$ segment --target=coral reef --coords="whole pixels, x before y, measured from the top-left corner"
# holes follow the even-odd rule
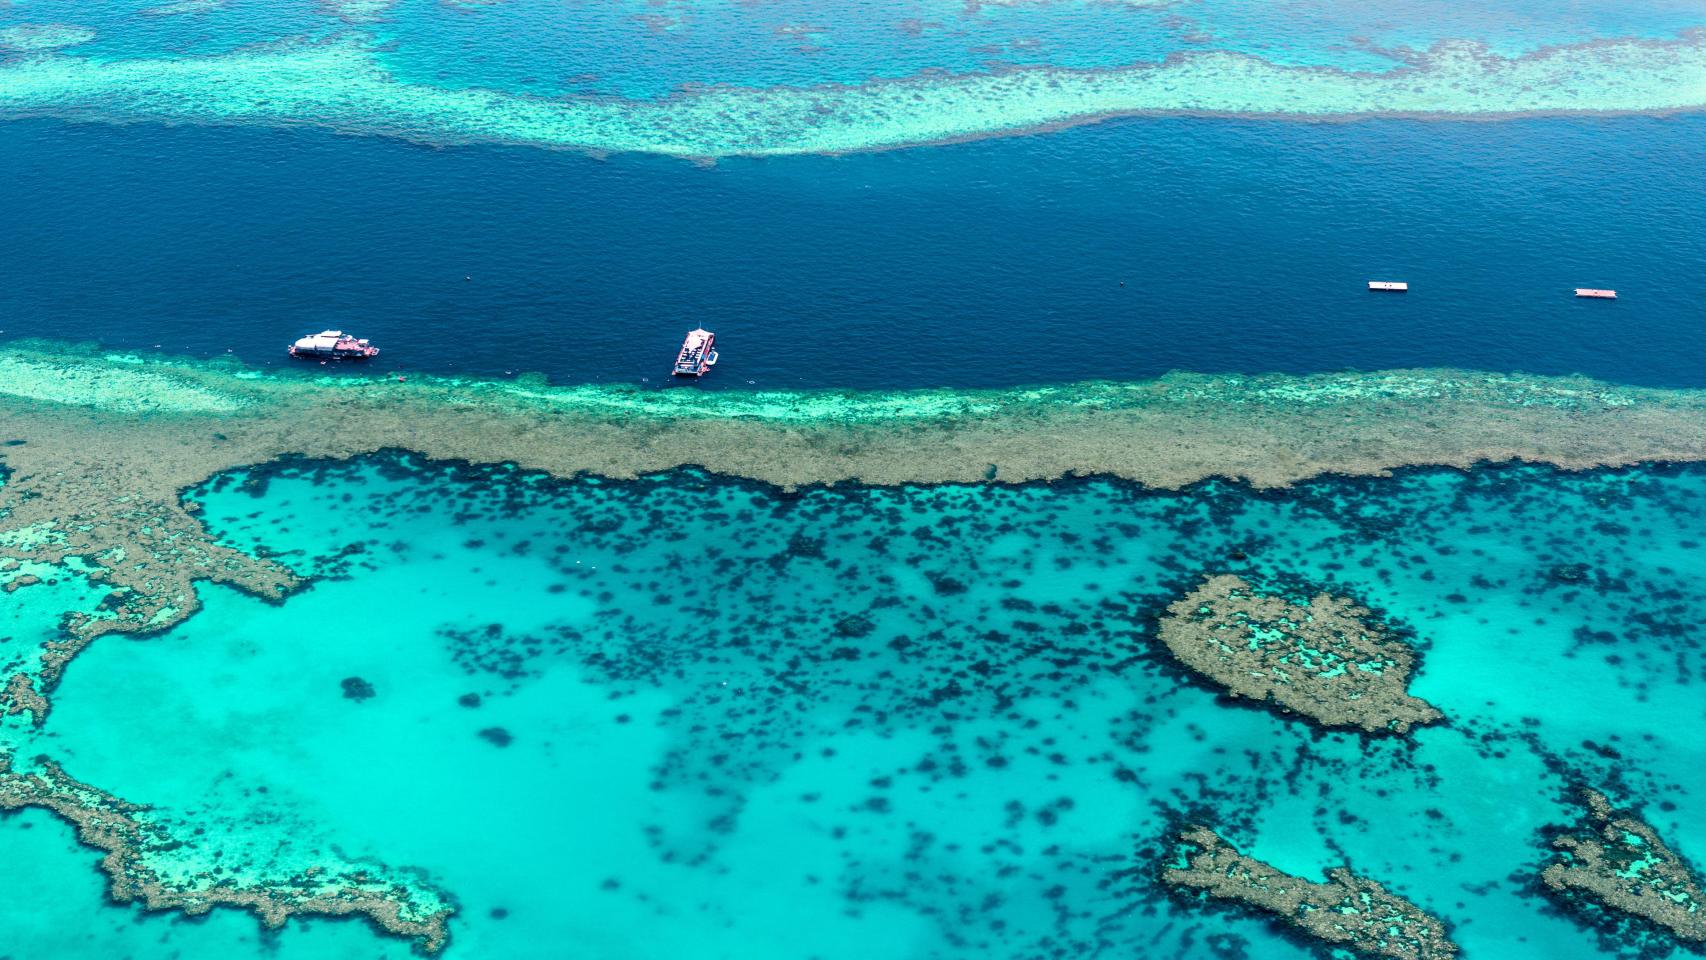
[[[282,598],[312,570],[293,570],[257,545],[245,550],[214,540],[183,491],[225,470],[299,457],[334,461],[399,447],[433,460],[517,466],[563,477],[586,473],[625,479],[690,464],[787,488],[849,480],[881,486],[911,482],[986,482],[993,462],[1002,482],[1038,481],[1096,472],[1172,489],[1221,474],[1272,488],[1326,473],[1377,475],[1407,464],[1469,465],[1484,460],[1529,459],[1574,468],[1652,460],[1706,460],[1706,394],[1608,386],[1590,381],[1435,371],[1296,377],[1172,376],[1159,381],[988,391],[751,393],[552,387],[535,377],[506,381],[259,374],[239,366],[132,357],[40,344],[0,349],[0,568],[18,596],[84,584],[101,602],[66,612],[62,631],[3,671],[4,710],[42,722],[64,663],[102,633],[162,630],[197,609],[197,581],[225,582],[267,598]],[[200,853],[154,850],[182,833],[39,762],[25,773],[7,769],[0,784],[5,806],[38,805],[72,821],[107,857],[116,896],[197,912],[222,903],[253,909],[272,924],[294,913],[359,913],[430,948],[443,943],[445,904],[428,890],[351,867],[319,873],[289,857],[256,862],[244,881],[195,873]],[[1346,603],[1333,614],[1351,623],[1360,608]],[[492,727],[495,746],[509,734]]]
[[[52,40],[30,35],[8,43],[35,52],[0,68],[0,116],[45,114],[118,121],[287,124],[316,123],[336,129],[434,143],[500,143],[599,151],[641,151],[697,158],[837,152],[890,148],[1036,130],[1122,115],[1179,114],[1341,117],[1376,115],[1480,117],[1591,112],[1668,112],[1706,107],[1706,36],[1694,33],[1672,41],[1614,40],[1551,48],[1518,57],[1502,57],[1471,41],[1445,41],[1387,71],[1369,73],[1286,65],[1227,50],[1177,54],[1164,61],[1107,69],[1009,68],[971,74],[931,74],[850,85],[753,88],[714,85],[651,101],[593,96],[535,97],[484,89],[440,87],[400,80],[385,67],[372,39],[358,34],[290,40],[210,56],[106,61],[52,52],[75,41],[66,25]],[[384,15],[388,0],[355,0],[326,6],[350,22],[366,22]]]
[[[229,0],[167,0],[169,1],[138,11],[142,16],[171,16],[201,14],[216,11],[226,6]]]
[[[52,23],[48,24],[22,24],[0,29],[0,48],[6,48],[28,54],[41,53],[91,42],[96,36],[96,31],[79,25]]]
[[[1240,852],[1211,829],[1192,825],[1179,834],[1174,859],[1163,869],[1162,882],[1180,891],[1199,891],[1210,898],[1242,904],[1279,918],[1297,932],[1328,946],[1355,950],[1359,955],[1415,960],[1447,960],[1458,955],[1458,948],[1448,937],[1443,923],[1403,897],[1389,892],[1377,881],[1357,876],[1342,868],[1327,870],[1327,883],[1318,883],[1288,875]]]
[[[28,712],[39,718],[45,716],[47,709],[46,700],[39,695],[30,675],[24,672],[18,672],[13,674],[7,682],[5,690],[0,695],[0,704],[4,705],[4,714],[14,714]]]
[[[383,19],[390,9],[395,4],[395,0],[321,0],[321,10],[350,24],[367,24]]]
[[[1225,688],[1231,695],[1270,703],[1327,727],[1359,727],[1368,732],[1407,732],[1412,726],[1439,720],[1441,712],[1406,691],[1416,662],[1413,650],[1367,609],[1348,599],[1321,592],[1309,598],[1293,598],[1260,590],[1236,575],[1210,576],[1194,590],[1170,605],[1160,623],[1159,638],[1179,661],[1196,674]]]
[[[1552,842],[1563,858],[1545,868],[1540,876],[1545,889],[1569,903],[1576,898],[1653,923],[1680,940],[1696,944],[1706,942],[1706,896],[1689,867],[1650,827],[1632,814],[1617,811],[1603,794],[1590,789],[1580,791],[1585,814],[1577,830]]]
[[[11,759],[0,753],[0,811],[38,806],[73,824],[82,843],[105,852],[100,868],[110,877],[110,896],[117,902],[139,901],[148,910],[178,909],[190,915],[200,915],[220,905],[253,911],[267,927],[280,927],[291,915],[363,916],[384,932],[413,940],[428,954],[442,950],[448,938],[446,923],[452,911],[435,892],[414,889],[404,882],[379,878],[361,867],[347,870],[312,867],[293,877],[250,883],[209,870],[189,877],[167,877],[154,868],[145,854],[153,849],[180,846],[168,833],[146,819],[146,808],[110,796],[69,776],[55,762],[39,757],[28,772],[16,770]]]
[[[264,376],[236,366],[124,357],[38,345],[0,350],[0,455],[9,477],[0,490],[0,558],[69,570],[110,591],[98,610],[70,615],[64,636],[49,643],[27,697],[10,675],[0,679],[13,710],[27,699],[38,719],[64,664],[96,635],[162,629],[198,609],[195,581],[223,582],[275,600],[299,585],[300,575],[275,560],[217,544],[181,499],[181,491],[221,471],[293,456],[341,459],[394,447],[435,459],[515,465],[560,476],[591,473],[622,479],[687,465],[789,487],[850,480],[879,484],[985,481],[996,463],[1002,483],[1047,480],[1075,474],[1105,474],[1172,489],[1218,475],[1272,488],[1326,473],[1378,476],[1400,466],[1528,459],[1574,469],[1658,460],[1706,461],[1706,393],[1615,387],[1579,378],[1519,377],[1445,370],[1286,377],[1174,375],[1147,383],[1099,383],[994,391],[922,391],[894,393],[661,391],[604,387],[553,388],[532,377],[505,382],[418,378]]]

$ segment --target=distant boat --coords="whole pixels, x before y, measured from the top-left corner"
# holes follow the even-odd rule
[[[366,359],[376,356],[379,352],[378,348],[370,345],[368,340],[351,337],[340,331],[328,330],[316,335],[306,336],[295,341],[288,349],[289,355],[296,358],[311,359]]]
[[[1368,289],[1372,291],[1404,292],[1408,290],[1408,282],[1380,281],[1368,281]]]
[[[673,367],[672,374],[679,376],[703,376],[717,361],[718,355],[714,348],[715,334],[700,328],[696,328],[687,334]]]
[[[1584,288],[1575,288],[1575,297],[1580,298],[1609,299],[1616,299],[1617,295],[1615,290],[1606,289]]]

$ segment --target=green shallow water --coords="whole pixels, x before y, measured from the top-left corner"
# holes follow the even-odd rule
[[[984,956],[1307,956],[1265,923],[1173,902],[1154,886],[1161,833],[1180,810],[1208,817],[1248,853],[1309,877],[1344,861],[1447,919],[1468,957],[1569,958],[1619,955],[1528,887],[1570,777],[1583,777],[1634,803],[1684,855],[1704,849],[1698,646],[1706,469],[1668,467],[1570,475],[1537,468],[1407,472],[1385,480],[1315,482],[1278,495],[1218,483],[1161,495],[1102,480],[1016,487],[817,488],[795,494],[683,472],[634,482],[568,481],[378,457],[341,465],[297,463],[223,476],[192,493],[214,533],[314,576],[309,588],[277,605],[207,585],[204,610],[158,637],[102,637],[71,665],[42,729],[4,728],[16,747],[60,759],[74,776],[206,830],[150,861],[170,871],[238,861],[249,879],[318,856],[415,877],[459,904],[448,957]],[[1298,721],[1221,701],[1156,655],[1154,615],[1205,571],[1328,583],[1384,610],[1426,647],[1413,690],[1449,718],[1405,741],[1316,734]],[[226,909],[199,923],[111,908],[86,923],[101,883],[65,828],[33,812],[0,820],[0,848],[30,864],[3,882],[55,893],[7,936],[17,956],[235,956],[264,947],[285,956],[404,956],[408,948],[348,921],[300,920],[271,935]],[[47,637],[78,582],[21,590],[12,635]],[[351,677],[372,685],[368,699],[345,696]]]

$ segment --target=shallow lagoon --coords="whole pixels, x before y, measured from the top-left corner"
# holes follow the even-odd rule
[[[1001,3],[919,0],[874,15],[861,3],[701,3],[412,0],[231,4],[214,0],[90,11],[58,0],[33,0],[18,12],[0,11],[0,119],[48,115],[80,120],[319,127],[438,144],[489,143],[708,158],[888,149],[1047,129],[1113,115],[1186,113],[1222,116],[1353,117],[1381,114],[1452,116],[1699,111],[1706,65],[1698,10],[1674,0],[1557,5],[1513,0],[1472,8],[1431,0],[1377,6],[1326,0],[1254,4],[1205,0],[1166,3],[1095,0]]]
[[[161,637],[101,639],[72,664],[36,744],[81,778],[127,798],[196,816],[209,832],[173,856],[201,857],[216,846],[265,859],[321,849],[420,869],[461,903],[448,956],[555,956],[569,943],[591,956],[1080,956],[1096,950],[1157,956],[1304,956],[1262,924],[1171,903],[1152,884],[1158,837],[1178,810],[1210,814],[1250,854],[1309,876],[1344,860],[1446,918],[1469,957],[1615,956],[1527,891],[1545,824],[1560,822],[1565,766],[1632,799],[1684,854],[1706,849],[1695,683],[1701,669],[1694,624],[1706,531],[1706,470],[1658,468],[1571,476],[1537,468],[1407,472],[1392,480],[1319,482],[1279,495],[1216,483],[1165,496],[1098,480],[1036,486],[810,490],[796,495],[684,473],[629,483],[568,481],[379,458],[342,465],[298,464],[220,478],[195,493],[213,530],[316,576],[311,588],[277,606],[208,586],[206,609]],[[1225,569],[1335,584],[1410,626],[1426,649],[1414,690],[1449,718],[1403,741],[1322,734],[1258,708],[1224,704],[1155,655],[1153,615],[1202,571]],[[65,828],[32,814],[5,819],[0,846],[32,856],[32,883],[66,892],[13,946],[21,955],[229,955],[260,935],[228,910],[197,924],[115,908],[84,932],[100,884]],[[406,955],[353,922],[297,921],[268,939],[286,956]],[[349,677],[372,684],[370,699],[345,696]]]
[[[319,37],[354,32],[372,35],[384,45],[380,61],[401,80],[449,88],[475,87],[538,95],[601,93],[652,99],[691,85],[723,83],[751,87],[851,84],[936,70],[964,73],[1004,64],[1093,69],[1161,61],[1171,54],[1204,49],[1234,50],[1283,64],[1377,71],[1393,69],[1405,54],[1450,39],[1475,39],[1501,56],[1520,56],[1548,46],[1630,37],[1665,41],[1702,24],[1698,7],[1687,0],[1581,0],[1565,5],[1539,0],[1496,0],[1470,5],[1444,0],[1391,0],[1375,5],[1339,0],[997,0],[894,0],[876,7],[856,0],[568,0],[511,0],[467,3],[441,0],[126,0],[94,5],[68,0],[30,0],[0,9],[0,28],[11,22],[81,24],[97,31],[77,52],[104,60],[206,56],[287,37]]]

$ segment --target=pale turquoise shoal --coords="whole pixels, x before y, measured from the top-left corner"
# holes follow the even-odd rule
[[[626,0],[565,5],[557,0],[175,0],[122,0],[96,5],[69,0],[29,0],[9,8],[13,18],[32,24],[74,24],[97,33],[75,40],[79,54],[107,60],[223,53],[286,37],[318,37],[357,29],[382,43],[380,62],[399,79],[433,86],[498,90],[521,94],[601,93],[643,100],[698,85],[723,84],[753,89],[859,83],[935,71],[964,74],[994,63],[1093,70],[1156,62],[1183,51],[1211,49],[1254,55],[1277,65],[1382,71],[1444,39],[1475,39],[1500,56],[1519,56],[1555,46],[1622,38],[1665,39],[1702,24],[1699,10],[1680,0],[1577,0],[1564,5],[1540,0],[1391,0],[1375,5],[1345,0],[1256,3],[1240,0],[918,0],[876,7],[858,0],[778,0],[757,5],[734,0],[694,0],[690,3]],[[73,38],[20,36],[19,49],[64,48]]]
[[[293,40],[213,56],[103,61],[50,50],[22,53],[0,68],[0,116],[47,114],[82,118],[217,123],[309,124],[429,142],[484,142],[708,157],[836,152],[905,146],[1040,128],[1110,115],[1152,112],[1332,117],[1395,113],[1452,116],[1691,110],[1706,104],[1706,42],[1693,35],[1672,41],[1610,40],[1504,59],[1473,42],[1443,41],[1413,64],[1380,74],[1283,66],[1244,54],[1214,51],[1176,56],[1165,63],[1104,70],[1023,69],[878,81],[858,86],[745,88],[717,87],[656,100],[589,97],[540,97],[397,81],[382,67],[367,39],[342,35],[320,40]]]

